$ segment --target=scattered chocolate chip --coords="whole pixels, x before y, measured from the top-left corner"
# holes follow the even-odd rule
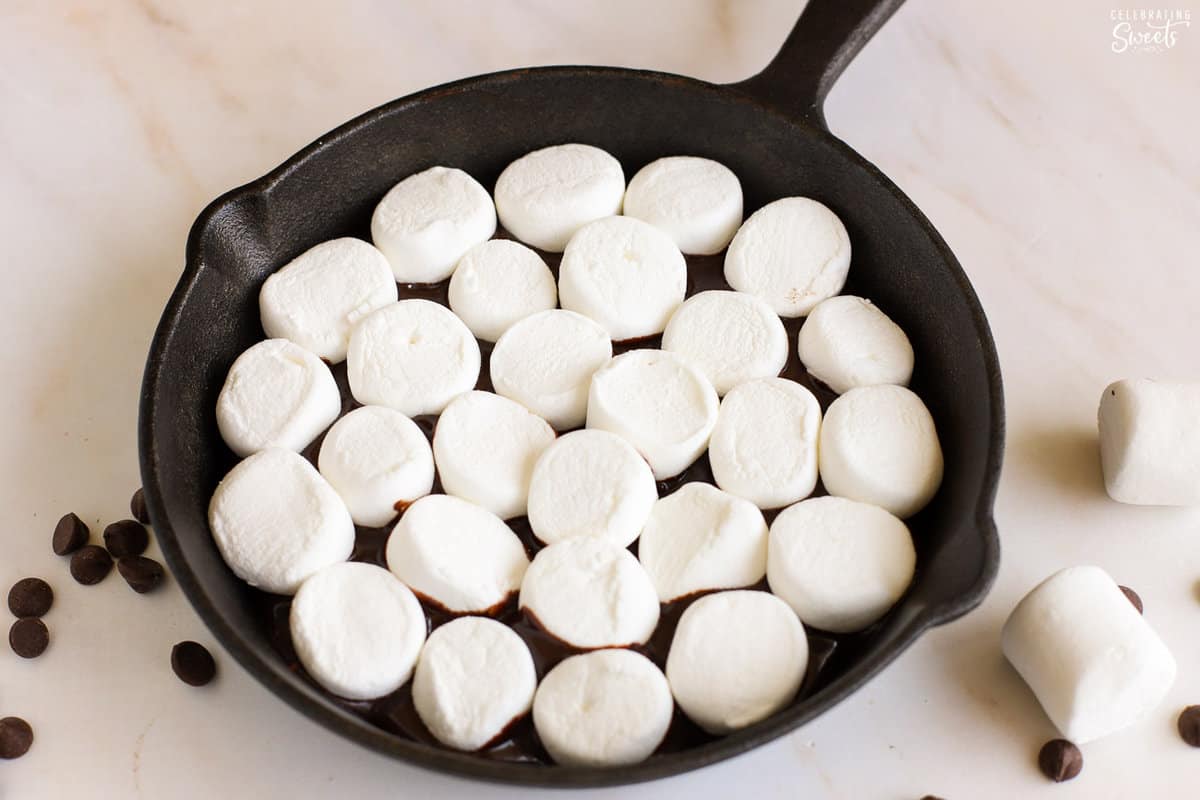
[[[11,627],[9,633],[9,644],[13,651],[20,657],[28,659],[39,657],[46,649],[49,642],[49,633],[47,627],[41,619],[34,617],[27,617],[16,621]]]
[[[173,647],[171,655],[171,667],[180,680],[192,686],[203,686],[209,683],[215,675],[216,669],[215,661],[209,651],[202,645],[193,641],[185,641],[177,644]]]
[[[143,524],[149,524],[150,520],[143,489],[139,487],[133,495],[131,499],[130,506],[131,513],[135,520]]]
[[[937,796],[931,795],[926,795],[921,798],[921,800],[942,800],[944,799]]]
[[[52,539],[52,549],[58,555],[70,555],[86,544],[90,535],[90,531],[87,525],[74,513],[68,513],[61,518],[57,524]]]
[[[144,593],[151,591],[161,583],[165,574],[162,565],[156,561],[144,556],[137,555],[133,556],[125,556],[117,560],[117,570],[135,592]]]
[[[1132,589],[1126,586],[1122,585],[1119,587],[1129,601],[1137,610],[1139,614],[1143,614],[1143,603],[1139,595]]]
[[[1179,734],[1185,743],[1193,747],[1200,747],[1200,705],[1192,705],[1185,708],[1179,716],[1177,724]]]
[[[1054,782],[1063,782],[1074,778],[1079,775],[1083,765],[1083,758],[1080,750],[1076,745],[1064,739],[1055,739],[1046,743],[1041,749],[1038,755],[1038,765],[1043,774]]]
[[[13,585],[8,596],[8,606],[13,615],[19,618],[44,616],[51,608],[54,597],[52,588],[44,580],[34,577],[21,579]]]
[[[136,520],[129,519],[112,523],[105,528],[103,535],[106,548],[116,558],[139,555],[143,553],[147,547],[149,539],[145,526]]]
[[[33,740],[33,732],[31,726],[23,719],[16,717],[7,717],[0,720],[0,758],[7,759],[14,759],[23,756],[29,749]]]
[[[73,554],[70,564],[70,571],[74,579],[82,585],[93,585],[104,579],[112,569],[113,561],[108,551],[97,545],[86,545]]]

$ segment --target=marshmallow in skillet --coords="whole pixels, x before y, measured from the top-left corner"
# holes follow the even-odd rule
[[[798,352],[801,362],[812,375],[840,394],[856,387],[883,384],[907,385],[911,377],[914,359],[913,349],[903,330],[870,301],[859,297],[844,295],[830,298],[819,303],[808,315],[798,335]]]
[[[347,372],[351,393],[361,404],[391,407],[410,417],[440,413],[453,398],[475,387],[480,372],[481,358],[478,343],[460,319],[444,306],[423,299],[407,299],[380,309],[361,321],[352,332],[347,358]]]
[[[1113,580],[1098,566],[1077,566],[1057,572],[1029,592],[1013,610],[1002,630],[1002,651],[1039,700],[1048,717],[1066,738],[1079,745],[1129,726],[1159,704],[1175,681],[1176,663],[1166,646]]]
[[[561,662],[547,674],[538,688],[533,705],[533,721],[540,739],[555,762],[562,765],[581,766],[616,766],[637,763],[650,756],[663,740],[671,723],[674,705],[666,678],[654,663],[637,652],[621,649],[606,649],[570,657]]]
[[[659,619],[659,602],[649,577],[632,553],[608,541],[592,537],[563,540],[545,547],[536,554],[521,585],[519,602],[521,609],[532,614],[546,631],[574,648],[589,649],[646,643],[654,630]]]
[[[830,494],[877,505],[903,519],[911,516],[924,507],[937,491],[943,475],[943,457],[933,419],[921,399],[907,388],[888,385],[855,388],[840,396],[828,407],[821,426],[818,451],[820,476]]]
[[[764,591],[735,590],[707,595],[696,600],[681,615],[666,662],[666,673],[673,695],[684,713],[707,732],[722,735],[760,721],[786,706],[794,698],[803,680],[808,660],[807,639],[800,621],[784,601]]]
[[[515,324],[499,338],[490,358],[490,374],[496,392],[523,405],[546,420],[557,430],[567,430],[582,425],[586,418],[588,393],[593,373],[612,357],[612,342],[604,328],[583,315],[570,311],[554,309],[534,314]]]
[[[778,376],[787,361],[788,351],[788,336],[780,319],[766,302],[756,297],[739,292],[715,290],[699,293],[686,300],[672,316],[663,333],[662,349],[682,356],[700,369],[712,383],[718,394],[723,396],[740,383],[750,380]]]
[[[217,400],[216,413],[218,428],[224,441],[239,456],[244,457],[269,447],[280,447],[299,452],[336,419],[341,409],[341,400],[336,383],[329,369],[316,355],[285,339],[269,339],[251,346],[236,359],[230,369]]]
[[[789,379],[770,377],[743,383],[727,394],[722,401],[709,445],[709,462],[717,485],[727,492],[746,499],[763,509],[780,508],[807,497],[815,488],[818,472],[818,438],[821,421],[820,406],[815,396],[805,387]]]
[[[619,162],[607,152],[592,146],[580,144],[563,144],[536,150],[509,164],[498,178],[495,188],[496,209],[503,226],[517,238],[533,247],[550,252],[562,252],[570,238],[584,225],[595,220],[620,213],[625,187],[624,173]]]
[[[722,491],[706,483],[692,482],[656,502],[639,539],[639,559],[653,582],[661,602],[666,603],[696,592],[749,586],[762,579],[766,573],[768,550],[768,527],[760,510],[751,503]]]
[[[387,257],[396,281],[403,283],[435,283],[450,276],[458,262],[468,250],[491,237],[496,230],[496,212],[491,198],[483,187],[468,174],[459,169],[436,166],[403,179],[386,194],[374,211],[371,222],[371,236],[376,247]]]
[[[372,564],[345,562],[326,567],[305,580],[296,594],[291,607],[289,621],[291,636],[297,655],[308,673],[322,686],[336,695],[353,700],[368,700],[391,693],[405,683],[412,674],[425,639],[426,623],[423,611],[415,595],[390,572]]]
[[[538,458],[556,437],[548,423],[512,400],[485,391],[472,391],[459,396],[448,405],[438,420],[433,440],[433,453],[444,491],[480,505],[504,520],[526,514],[531,475]]]
[[[719,403],[716,392],[706,377],[695,367],[673,354],[658,350],[633,350],[614,358],[593,375],[587,410],[587,427],[604,430],[620,435],[632,444],[649,463],[656,479],[662,480],[679,474],[704,452],[716,421]]]
[[[839,293],[845,283],[850,261],[850,242],[843,224],[834,213],[820,202],[804,197],[788,197],[769,203],[750,216],[734,236],[725,257],[724,276],[732,288],[763,298],[782,317],[804,317],[820,302]]]
[[[719,162],[700,157],[678,156],[658,159],[639,170],[629,183],[624,200],[624,215],[644,220],[667,233],[684,253],[702,255],[716,254],[727,246],[742,222],[743,199],[741,186],[735,174]]]
[[[580,229],[566,246],[559,270],[559,297],[562,308],[578,312],[598,322],[615,341],[634,339],[661,333],[672,315],[685,299],[687,270],[683,256],[667,234],[642,221],[629,217],[614,216],[592,222]]]
[[[409,506],[389,536],[386,547],[386,559],[389,569],[417,594],[454,613],[490,613],[496,611],[520,586],[529,562],[520,539],[499,517],[476,505],[450,495],[427,495]]]
[[[495,739],[517,718],[530,711],[537,683],[535,668],[529,649],[522,639],[506,625],[489,618],[468,616],[458,618],[440,626],[429,635],[416,666],[412,689],[415,709],[428,730],[442,744],[464,751],[479,750]]]
[[[345,415],[332,426],[322,441],[318,462],[319,471],[342,498],[356,524],[371,527],[381,527],[395,518],[400,508],[429,493],[434,479],[434,462],[429,442],[418,426],[402,413],[383,406],[363,406]]]
[[[1117,381],[1106,388],[1100,402],[1098,417],[1101,461],[1107,492],[1113,499],[1123,503],[1179,506],[1200,505],[1200,383],[1163,382],[1143,379]]]
[[[260,316],[263,328],[269,338],[287,338],[333,364],[345,359],[351,330],[358,320],[375,310],[396,301],[398,297],[397,286],[387,259],[372,245],[356,238],[346,237],[324,242],[311,248],[268,277],[259,293]]]
[[[459,262],[448,285],[448,302],[451,310],[459,316],[475,336],[486,341],[495,342],[514,323],[537,312],[555,308],[557,304],[557,289],[552,271],[537,253],[521,244],[510,240],[492,239],[478,245],[467,252]]]
[[[219,483],[211,499],[208,516],[212,535],[225,562],[240,579],[269,593],[293,594],[304,579],[326,566],[349,559],[355,540],[354,524],[341,498],[306,459],[291,450],[271,448],[253,454],[236,465]]]
[[[531,527],[538,539],[547,544],[573,538],[591,536],[604,539],[625,548],[638,537],[657,500],[656,482],[648,464],[632,446],[619,436],[602,430],[579,430],[564,435],[546,449],[535,465],[529,489],[528,516]]]

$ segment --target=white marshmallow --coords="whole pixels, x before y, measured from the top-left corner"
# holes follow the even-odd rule
[[[725,734],[760,721],[791,703],[804,678],[808,657],[808,645],[803,627],[791,609],[780,599],[764,591],[738,590],[706,595],[693,602],[681,615],[667,658],[666,673],[674,698],[687,716],[711,734]]]
[[[305,580],[293,600],[289,621],[292,640],[298,657],[307,672],[328,691],[351,700],[368,700],[389,694],[409,680],[425,640],[426,620],[419,602],[410,590],[386,570],[371,564],[347,562],[326,567]]]
[[[523,405],[546,420],[557,430],[567,430],[582,425],[586,418],[588,393],[593,373],[612,357],[612,342],[604,328],[586,317],[574,312],[555,309],[537,313],[515,324],[498,339],[490,359],[490,374],[496,392]]]
[[[663,334],[662,349],[679,355],[698,367],[713,384],[718,394],[722,397],[737,385],[750,380],[778,376],[786,364],[788,353],[788,337],[781,320],[765,301],[744,293],[728,291],[706,291],[695,295],[684,302],[670,319]]]
[[[850,242],[844,226],[835,214],[820,202],[804,197],[788,197],[769,203],[750,216],[735,235],[726,254],[724,272],[726,280],[733,288],[763,298],[782,317],[803,317],[820,302],[839,293],[845,283],[851,256]]]
[[[624,174],[620,164],[613,156],[596,147],[580,144],[566,144],[548,147],[531,152],[508,165],[498,178],[495,188],[495,201],[501,224],[519,240],[544,251],[562,252],[568,241],[582,226],[595,220],[620,213],[625,186]]]
[[[216,413],[218,428],[223,439],[234,453],[243,457],[270,447],[280,447],[299,452],[311,442],[339,416],[341,401],[336,383],[328,367],[314,354],[285,339],[269,339],[251,346],[236,359],[230,369],[217,400]]]
[[[358,321],[375,310],[396,301],[399,294],[387,258],[370,244],[351,236],[321,243],[304,252],[267,278],[259,293],[260,316],[263,328],[269,338],[286,338],[332,363],[345,360],[351,330]]]
[[[853,389],[837,398],[828,408],[821,425],[818,450],[820,476],[830,494],[878,505],[904,520],[923,508],[938,490],[943,474],[943,456],[932,416],[919,397],[905,387],[880,385]]]
[[[478,344],[467,327],[447,308],[427,300],[407,299],[378,310],[360,322],[352,332],[347,359],[347,373],[352,396],[362,404],[389,406],[410,417],[440,413],[453,398],[475,387],[480,372],[481,358]]]
[[[1002,651],[1037,697],[1048,717],[1067,739],[1080,745],[1132,725],[1161,702],[1176,678],[1176,664],[1168,648],[1104,570],[1093,566],[1079,566],[1059,571],[1031,590],[1012,611],[1002,630]]]
[[[530,711],[537,685],[535,667],[528,647],[520,637],[507,626],[492,619],[468,616],[455,619],[435,629],[428,638],[416,667],[412,689],[414,706],[423,723],[439,742],[455,749],[473,751],[483,748],[498,737],[514,720]]]
[[[363,406],[345,415],[332,426],[322,442],[318,460],[319,472],[341,496],[356,524],[371,527],[383,527],[396,517],[401,507],[430,492],[434,478],[434,462],[429,442],[416,424],[400,412],[381,406]]]
[[[617,341],[641,338],[662,332],[671,316],[685,299],[687,270],[683,256],[668,235],[644,222],[630,217],[609,217],[588,224],[577,232],[566,246],[559,270],[559,297],[562,308],[578,312],[598,322]]]
[[[555,432],[546,422],[519,404],[498,395],[481,391],[473,391],[461,395],[449,404],[438,420],[433,440],[434,457],[443,488],[447,493],[472,501],[505,520],[526,514],[530,482],[534,466],[542,453],[555,439]]]
[[[534,699],[533,720],[540,739],[555,762],[562,765],[581,766],[617,766],[637,763],[649,757],[662,742],[670,726],[674,707],[669,686],[663,673],[646,657],[633,651],[608,649],[573,656],[561,662],[545,676]]]
[[[587,427],[616,433],[631,443],[648,461],[656,479],[661,480],[680,474],[704,452],[715,424],[719,405],[717,395],[710,382],[694,367],[672,354],[657,350],[633,350],[616,357],[594,374],[590,388],[587,415]]]
[[[913,349],[903,330],[869,300],[847,295],[830,298],[819,303],[808,315],[798,335],[798,353],[801,361],[809,372],[839,394],[856,387],[884,384],[907,385],[911,377],[914,361]]]
[[[522,582],[519,602],[522,609],[531,613],[545,630],[572,646],[583,649],[642,644],[650,638],[658,621],[659,603],[649,577],[632,553],[607,541],[591,537],[566,540],[547,546],[537,553]]]
[[[374,244],[387,257],[396,281],[404,283],[435,283],[449,277],[462,256],[474,246],[489,239],[496,230],[496,211],[488,192],[467,173],[458,169],[435,166],[403,179],[386,194],[374,211],[371,222],[371,234]]]
[[[239,462],[216,487],[209,506],[209,521],[212,535],[222,556],[235,575],[252,586],[277,594],[293,594],[304,579],[327,566],[350,558],[356,536],[352,520],[340,497],[305,458],[289,450],[270,447]]]
[[[557,290],[554,275],[539,255],[527,247],[511,240],[494,239],[483,242],[467,252],[459,262],[449,282],[448,297],[449,306],[464,322],[477,338],[494,343],[514,323],[537,312],[555,308],[557,304]]]
[[[1098,417],[1101,461],[1108,495],[1119,502],[1148,505],[1200,506],[1200,383],[1181,383],[1134,379],[1115,382],[1106,388],[1100,402]]]
[[[699,157],[677,156],[658,159],[639,170],[629,183],[624,200],[624,214],[647,222],[668,233],[683,253],[701,255],[716,254],[727,246],[742,223],[743,199],[741,186],[735,174],[719,162]]]
[[[916,559],[912,538],[906,524],[880,507],[838,497],[819,497],[800,502],[782,511],[771,525],[767,571],[771,591],[788,603],[806,625],[835,633],[848,633],[862,630],[880,619],[901,597],[912,581]]]
[[[387,567],[417,594],[454,613],[491,613],[498,610],[520,586],[529,562],[520,539],[499,517],[476,505],[450,495],[429,495],[416,501],[406,510],[388,538],[386,552]]]
[[[818,440],[821,418],[819,402],[809,390],[794,381],[782,378],[764,378],[739,385],[722,400],[709,445],[709,460],[715,481],[721,489],[750,501],[762,509],[780,508],[807,497],[815,488],[818,472]]]

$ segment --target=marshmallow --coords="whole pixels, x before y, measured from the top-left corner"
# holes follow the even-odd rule
[[[369,700],[391,693],[409,680],[425,640],[426,620],[418,600],[409,589],[386,570],[371,564],[347,562],[328,566],[306,579],[292,602],[289,620],[292,641],[297,655],[305,670],[322,686],[336,695],[353,700]]]
[[[911,377],[914,359],[912,347],[903,330],[869,300],[847,295],[830,298],[821,302],[810,312],[799,332],[797,346],[800,360],[812,375],[840,394],[857,387],[884,384],[907,385]]]
[[[1138,379],[1117,381],[1106,388],[1100,402],[1098,417],[1101,461],[1108,495],[1119,502],[1148,505],[1200,505],[1200,383],[1175,383]]]
[[[270,447],[280,447],[299,452],[311,442],[339,416],[341,401],[337,385],[328,367],[314,354],[285,339],[270,339],[255,344],[238,356],[229,371],[217,400],[216,413],[218,428],[223,439],[234,453],[243,457]]]
[[[556,309],[537,313],[515,324],[498,339],[490,359],[490,374],[496,392],[523,405],[546,420],[557,430],[568,430],[582,425],[586,419],[588,392],[593,373],[612,357],[612,342],[604,328],[581,314]]]
[[[845,227],[835,214],[820,202],[804,197],[788,197],[769,203],[750,216],[735,235],[726,254],[724,272],[726,280],[732,288],[763,298],[782,317],[803,317],[820,302],[839,293],[845,282],[850,262],[851,248]]]
[[[613,156],[596,147],[580,144],[563,144],[533,151],[509,164],[498,178],[495,187],[496,208],[502,225],[519,240],[544,251],[562,252],[568,241],[582,226],[595,220],[620,213],[625,186],[624,174],[620,164]]]
[[[356,524],[371,527],[382,527],[395,518],[399,509],[431,491],[434,478],[434,462],[429,442],[419,427],[402,413],[382,406],[363,406],[349,413],[336,422],[323,439],[318,459],[319,472],[341,496]]]
[[[546,631],[573,647],[587,649],[646,643],[654,631],[659,617],[659,602],[649,577],[632,553],[603,539],[585,537],[562,541],[544,548],[536,554],[521,585],[519,600],[521,609],[532,614]]]
[[[271,447],[242,460],[219,482],[209,505],[209,526],[222,558],[238,578],[264,591],[277,594],[293,594],[304,579],[326,566],[349,559],[354,545],[355,535],[353,521],[337,493],[305,458],[289,450]]]
[[[692,482],[656,502],[640,536],[638,550],[639,559],[653,582],[660,601],[665,603],[702,591],[750,586],[762,579],[767,571],[768,527],[760,510],[748,501],[732,496],[706,483]]]
[[[818,451],[820,476],[829,493],[879,506],[904,519],[921,510],[936,493],[943,475],[943,457],[933,419],[921,399],[905,387],[881,385],[853,389],[835,399],[826,412],[821,426]]]
[[[561,662],[546,675],[538,689],[533,705],[533,720],[540,740],[557,764],[575,766],[616,766],[637,763],[649,757],[662,742],[671,724],[674,708],[669,686],[662,672],[646,657],[633,651],[609,649],[573,656]]]
[[[880,619],[901,597],[912,581],[916,559],[911,533],[903,522],[880,507],[837,497],[820,497],[802,501],[782,511],[771,524],[766,575],[772,592],[788,603],[806,625],[838,634],[860,631]]]
[[[459,262],[448,285],[448,302],[450,307],[463,321],[476,337],[493,343],[514,323],[537,312],[555,308],[557,304],[557,290],[553,273],[537,253],[525,246],[510,240],[494,239],[483,242],[467,252]]]
[[[1176,678],[1176,663],[1166,646],[1117,585],[1101,568],[1083,565],[1059,571],[1030,591],[1012,611],[1002,630],[1002,652],[1033,691],[1052,723],[1070,740],[1080,745],[1131,725],[1160,703]]]
[[[818,437],[821,420],[820,404],[808,389],[790,379],[765,378],[740,384],[722,400],[709,445],[709,461],[715,481],[721,489],[751,502],[763,509],[780,508],[807,497],[815,488],[818,472]]]
[[[422,651],[415,671],[412,692],[415,709],[428,730],[440,743],[459,750],[472,751],[482,749],[502,734],[512,722],[530,711],[537,685],[535,667],[528,647],[520,637],[507,626],[492,619],[477,617],[461,617],[440,626],[431,633]]]
[[[486,190],[468,174],[459,169],[434,166],[422,172],[411,175],[394,186],[376,207],[371,220],[371,234],[374,244],[387,257],[396,281],[403,283],[435,283],[448,278],[463,255],[474,246],[489,239],[496,231],[496,210]]]
[[[473,388],[478,380],[481,363],[479,346],[468,328],[450,311],[437,303],[420,299],[407,299],[374,312],[357,325],[352,334],[347,357],[347,372],[351,393],[361,404],[389,406],[410,417],[440,413],[454,397]]]
[[[580,229],[567,244],[559,269],[559,297],[562,308],[584,314],[604,327],[614,340],[629,340],[661,333],[671,316],[685,299],[687,270],[684,258],[669,236],[648,224],[630,217],[609,217],[591,223]]]
[[[473,391],[461,395],[449,404],[438,420],[433,440],[433,453],[443,488],[448,493],[471,501],[504,519],[521,516],[526,513],[530,482],[534,466],[542,453],[555,439],[555,432],[546,422],[517,403],[489,392]]]
[[[387,259],[371,244],[355,238],[345,237],[318,244],[297,257],[266,279],[259,293],[260,316],[263,328],[269,338],[286,338],[332,363],[345,360],[351,330],[358,321],[375,310],[396,301],[398,297],[397,286]]]
[[[657,350],[634,350],[614,358],[594,374],[590,388],[587,415],[587,427],[616,433],[631,443],[648,461],[657,480],[669,478],[682,472],[704,452],[717,419],[718,397],[711,384],[699,370],[672,354]]]
[[[624,214],[645,221],[666,232],[684,253],[700,255],[716,254],[727,246],[742,223],[743,201],[741,186],[735,174],[719,162],[699,157],[678,156],[658,159],[639,170],[627,186],[624,202]]]
[[[429,495],[416,501],[406,510],[388,538],[386,552],[387,567],[417,594],[453,613],[491,613],[497,611],[520,587],[529,562],[520,539],[501,519],[481,507],[450,495]]]
[[[808,645],[803,627],[791,609],[780,599],[764,591],[738,590],[706,595],[690,605],[681,616],[667,658],[666,673],[674,698],[687,716],[706,731],[720,736],[764,719],[790,703],[800,688],[808,662]]]
[[[686,300],[672,316],[663,333],[662,349],[679,355],[698,367],[713,384],[718,394],[723,396],[740,383],[758,378],[776,377],[784,369],[788,354],[788,336],[780,319],[765,301],[744,293],[718,290],[701,292]]]

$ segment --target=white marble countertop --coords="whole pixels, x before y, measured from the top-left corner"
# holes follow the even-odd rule
[[[1200,282],[1200,26],[1178,29],[1177,45],[1161,53],[1113,52],[1112,5],[1094,0],[910,1],[850,67],[826,107],[831,128],[901,185],[940,230],[972,278],[991,320],[1003,365],[1008,405],[1008,450],[997,510],[1004,549],[999,581],[980,610],[928,635],[868,686],[813,724],[743,757],[682,777],[621,790],[623,797],[884,798],[1167,798],[1189,794],[1200,760],[1173,732],[1178,709],[1199,701],[1200,511],[1121,507],[1103,494],[1095,440],[1095,409],[1103,385],[1123,376],[1200,378],[1196,339]],[[799,2],[506,2],[358,0],[303,9],[290,2],[186,3],[181,0],[68,0],[0,5],[0,251],[5,287],[0,294],[0,484],[0,587],[30,573],[47,577],[57,589],[50,651],[34,662],[0,651],[0,715],[21,715],[35,725],[37,740],[27,757],[0,765],[0,796],[117,798],[528,796],[528,792],[455,780],[392,761],[341,740],[287,708],[220,652],[173,582],[156,596],[135,596],[116,575],[93,589],[78,586],[48,547],[53,523],[66,510],[77,510],[95,529],[123,515],[137,478],[135,427],[142,364],[158,314],[180,272],[187,227],[211,197],[259,175],[339,122],[389,99],[460,76],[528,64],[589,63],[651,67],[723,82],[744,78],[765,64],[796,17]],[[1082,777],[1057,787],[1038,775],[1033,754],[1053,729],[998,651],[998,628],[1017,597],[1059,566],[1095,562],[1142,594],[1148,618],[1176,653],[1181,675],[1163,706],[1138,726],[1087,746]],[[223,672],[205,691],[178,683],[166,665],[170,646],[185,637],[213,644]]]

